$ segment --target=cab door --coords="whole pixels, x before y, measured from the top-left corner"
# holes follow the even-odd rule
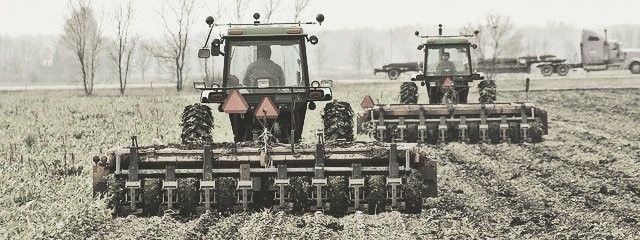
[[[587,30],[583,30],[581,45],[582,61],[583,65],[599,65],[607,63],[609,50],[607,46],[605,46],[605,39],[601,36],[593,31]]]

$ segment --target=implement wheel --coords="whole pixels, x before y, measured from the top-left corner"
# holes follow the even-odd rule
[[[178,179],[178,186],[177,190],[179,207],[180,214],[183,216],[190,216],[194,214],[197,207],[199,203],[199,191],[196,179],[194,178],[187,178],[183,179]]]
[[[119,217],[122,213],[120,208],[124,205],[125,197],[125,178],[121,177],[117,177],[114,173],[107,176],[107,196],[111,196],[108,203],[108,207],[114,209],[114,215]]]
[[[480,140],[480,133],[479,124],[474,122],[466,124],[468,125],[468,130],[467,132],[469,140],[469,143],[474,144],[479,142]]]
[[[291,199],[290,200],[293,204],[292,212],[297,213],[303,213],[307,211],[311,203],[310,197],[310,184],[311,180],[310,177],[291,177],[290,195]]]
[[[379,175],[376,175],[368,177],[367,186],[368,193],[367,198],[367,203],[370,205],[368,210],[369,214],[375,214],[383,212],[386,210],[387,191],[387,187],[385,177]]]
[[[328,202],[330,205],[329,214],[336,217],[341,217],[347,214],[348,208],[350,204],[350,200],[348,196],[349,189],[348,188],[348,181],[347,177],[341,176],[330,176],[329,179]]]
[[[400,95],[400,102],[403,104],[416,104],[418,100],[418,86],[413,82],[404,82],[401,84]]]
[[[209,106],[204,105],[196,103],[192,105],[186,106],[182,114],[181,119],[181,123],[182,129],[181,138],[182,144],[189,145],[201,145],[205,143],[208,139],[211,139],[211,130],[213,126],[213,118],[211,110]]]
[[[163,193],[162,190],[162,184],[160,179],[152,178],[154,179],[144,179],[143,184],[143,205],[142,209],[143,211],[143,215],[148,216],[154,216],[160,214],[161,210]]]
[[[426,187],[427,185],[424,179],[420,175],[416,170],[407,177],[405,186],[403,184],[403,191],[405,202],[405,207],[404,212],[412,214],[421,212],[423,205],[423,196],[425,196],[427,191]]]
[[[518,123],[509,123],[508,135],[511,142],[512,143],[519,143],[523,142],[522,136],[521,133],[520,124]]]
[[[327,103],[324,109],[323,108],[322,118],[324,126],[324,134],[325,140],[331,140],[344,139],[349,142],[354,141],[353,126],[353,110],[348,102],[334,100],[334,101]]]
[[[226,213],[227,212],[231,212],[237,204],[237,189],[236,191],[237,185],[237,180],[233,178],[229,177],[216,178],[215,200],[216,200],[214,207],[220,212]]]
[[[536,121],[536,122],[531,123],[528,132],[529,135],[530,133],[531,140],[533,143],[537,143],[542,142],[543,132],[543,130],[540,124]]]
[[[499,124],[495,123],[489,123],[488,126],[487,133],[488,131],[488,138],[492,144],[500,143],[501,139],[501,132]]]

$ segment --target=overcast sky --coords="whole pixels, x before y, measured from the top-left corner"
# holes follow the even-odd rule
[[[530,1],[512,0],[444,0],[438,1],[420,0],[312,0],[311,6],[301,15],[303,20],[312,20],[317,13],[324,13],[327,19],[322,28],[331,29],[361,27],[388,28],[392,26],[418,24],[425,26],[434,26],[441,22],[446,26],[459,27],[467,23],[480,20],[488,11],[511,16],[517,25],[533,25],[542,26],[551,21],[567,23],[579,28],[601,28],[616,24],[640,24],[640,0],[588,0],[583,1],[565,0],[534,0]],[[0,0],[0,34],[61,34],[64,20],[68,15],[67,0]],[[146,34],[154,34],[160,31],[154,11],[161,2],[158,0],[134,0],[137,10],[137,29]],[[198,25],[205,29],[204,18],[214,10],[216,0],[200,0],[202,6],[196,14]],[[282,0],[280,12],[275,14],[272,21],[292,20],[291,0]],[[247,11],[246,22],[251,21],[251,14],[263,8],[264,0],[249,0],[251,6]],[[120,0],[94,0],[94,7],[99,11],[105,12],[110,9],[114,2]],[[231,14],[226,14],[221,21],[229,22]],[[222,0],[229,6],[233,0]],[[107,16],[104,12],[98,16]],[[201,31],[196,26],[195,31]],[[227,12],[232,9],[228,6]]]

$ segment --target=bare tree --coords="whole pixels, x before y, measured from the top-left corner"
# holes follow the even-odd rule
[[[73,0],[68,3],[71,14],[64,24],[64,31],[62,39],[69,48],[73,51],[75,56],[78,61],[79,65],[85,93],[87,96],[92,95],[96,70],[98,63],[98,55],[100,54],[103,42],[102,31],[94,15],[94,11],[89,0]]]
[[[270,19],[275,12],[277,11],[280,4],[280,0],[266,0],[265,6],[265,22],[270,22]]]
[[[111,57],[116,66],[115,69],[119,82],[120,92],[121,96],[125,91],[129,75],[131,64],[131,59],[138,40],[139,36],[130,32],[130,28],[134,15],[134,11],[131,0],[126,5],[120,2],[115,4],[111,17],[116,29],[115,32],[115,49],[111,53]]]
[[[491,70],[486,75],[487,79],[493,79],[495,76],[495,69],[497,61],[497,58],[504,56],[506,54],[517,54],[519,51],[522,34],[515,27],[511,19],[511,17],[492,13],[490,13],[485,16],[484,22],[475,28],[481,32],[476,39],[478,47],[476,52],[482,60],[486,60],[489,56]],[[472,29],[464,29],[468,31]],[[473,25],[468,25],[469,27]]]
[[[172,62],[175,69],[176,83],[176,90],[180,92],[183,88],[183,84],[185,73],[185,59],[187,46],[189,42],[190,29],[193,24],[192,13],[194,10],[195,0],[174,1],[170,0],[163,0],[161,9],[157,12],[161,19],[164,29],[164,39],[150,47],[146,48],[152,52],[154,57],[166,60]]]
[[[364,47],[364,54],[367,61],[372,71],[375,67],[375,65],[379,58],[380,54],[380,53],[374,43],[370,42],[368,42]]]
[[[363,56],[362,51],[362,39],[361,39],[357,37],[353,39],[353,40],[351,48],[352,52],[351,54],[352,58],[352,62],[354,65],[358,74],[359,73],[361,72],[362,60]]]
[[[248,6],[248,4],[247,0],[235,0],[235,4],[234,9],[235,17],[237,22],[240,23],[243,16],[244,16]]]
[[[326,45],[321,42],[315,46],[315,53],[316,61],[319,73],[322,74],[325,57]]]
[[[309,5],[310,1],[311,0],[294,0],[294,22],[298,21],[300,19],[298,19],[301,12]]]
[[[138,50],[137,48],[135,56],[136,54],[135,64],[141,74],[141,78],[144,83],[146,81],[145,77],[145,73],[146,73],[151,63],[151,54],[147,49],[147,45],[149,44],[145,41],[141,41],[138,45]]]

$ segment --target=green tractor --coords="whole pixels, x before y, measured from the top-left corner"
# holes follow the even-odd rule
[[[485,142],[490,143],[506,142],[510,143],[533,142],[541,142],[543,135],[548,133],[547,111],[528,102],[495,103],[495,84],[491,81],[487,81],[473,70],[471,59],[471,49],[478,47],[469,40],[475,35],[466,35],[446,36],[442,35],[442,25],[439,25],[439,36],[422,36],[416,31],[416,35],[426,40],[417,48],[424,53],[423,73],[410,80],[418,82],[425,87],[429,99],[428,104],[418,104],[418,86],[413,82],[406,82],[401,84],[401,104],[375,104],[371,96],[366,96],[362,104],[363,112],[358,113],[357,129],[359,133],[366,133],[374,136],[377,140],[387,142],[402,142],[435,144],[456,141],[471,143]],[[480,103],[468,103],[469,83],[480,79]]]
[[[110,204],[118,215],[133,214],[154,215],[169,211],[189,215],[204,212],[233,212],[269,208],[279,211],[322,211],[338,216],[357,211],[376,213],[386,210],[399,210],[407,212],[420,212],[423,197],[436,196],[436,161],[428,158],[421,147],[361,142],[353,142],[353,113],[348,103],[333,100],[331,80],[310,81],[307,63],[307,43],[314,45],[319,41],[317,37],[307,35],[303,30],[302,25],[323,23],[324,15],[317,15],[317,22],[295,23],[260,23],[258,14],[254,14],[255,22],[247,24],[228,24],[227,34],[211,41],[211,47],[207,48],[210,39],[198,53],[199,58],[224,56],[223,80],[221,84],[194,83],[194,88],[200,90],[199,103],[187,106],[182,115],[182,144],[162,146],[140,146],[134,136],[131,146],[110,149],[105,157],[94,157],[94,193],[99,196],[110,195]],[[307,110],[316,110],[316,102],[328,101],[323,111],[324,130],[318,133],[317,141],[312,144],[300,143]],[[235,142],[219,142],[212,133],[213,119],[210,104],[217,104],[217,110],[228,114]],[[205,20],[211,29],[217,25],[211,16]]]

